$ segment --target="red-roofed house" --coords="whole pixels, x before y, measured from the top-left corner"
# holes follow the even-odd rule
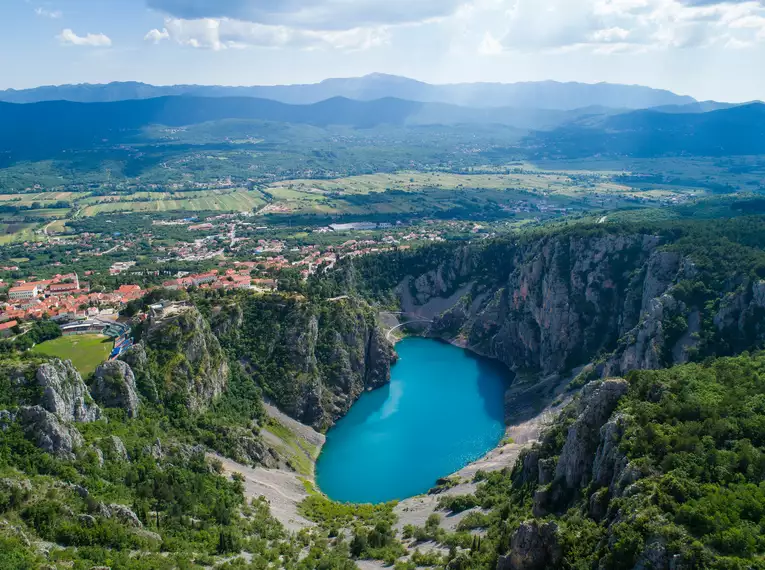
[[[19,324],[16,320],[13,320],[0,324],[0,337],[6,337],[13,333],[11,329]]]
[[[36,298],[40,292],[37,284],[27,284],[14,287],[9,290],[9,298],[12,300],[28,300]]]

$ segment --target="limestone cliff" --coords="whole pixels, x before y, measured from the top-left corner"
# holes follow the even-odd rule
[[[134,374],[129,365],[122,361],[108,361],[99,366],[95,372],[95,377],[91,393],[96,401],[106,407],[124,409],[129,418],[134,418],[138,416],[139,400],[136,391],[136,382]]]
[[[63,458],[72,458],[75,450],[83,444],[83,439],[75,424],[93,422],[103,417],[101,410],[92,397],[82,378],[70,361],[30,359],[29,360],[0,365],[0,376],[9,379],[11,401],[15,404],[14,409],[0,412],[4,430],[17,421],[28,439],[45,451]]]
[[[150,351],[149,376],[142,381],[148,388],[155,387],[159,397],[167,404],[185,406],[190,412],[197,412],[206,408],[225,391],[229,372],[227,359],[217,338],[212,332],[208,323],[194,306],[174,306],[165,310],[163,314],[150,320],[143,335],[143,344]],[[140,348],[128,358],[138,362],[143,361]]]
[[[564,372],[596,360],[598,376],[622,375],[632,369],[654,369],[691,360],[695,357],[749,349],[765,338],[761,317],[765,314],[765,282],[744,277],[713,286],[711,304],[693,293],[702,279],[692,259],[676,252],[667,237],[632,232],[611,233],[604,231],[553,233],[515,243],[509,241],[456,247],[432,261],[430,270],[406,275],[396,288],[403,312],[433,321],[425,334],[459,342],[473,350],[499,360],[514,370],[536,371],[544,375]],[[411,262],[412,268],[422,271],[422,262]]]
[[[300,297],[286,295],[248,296],[215,308],[212,317],[212,328],[263,390],[265,396],[276,403],[285,413],[308,425],[322,429],[327,427],[344,414],[363,391],[379,387],[389,382],[391,365],[395,358],[393,348],[378,325],[374,312],[365,302],[352,298],[329,301],[311,301]]]
[[[40,403],[43,408],[65,422],[88,422],[98,420],[101,416],[101,411],[99,407],[93,400],[81,376],[69,360],[63,361],[55,359],[38,367],[36,374],[36,381],[43,391]]]

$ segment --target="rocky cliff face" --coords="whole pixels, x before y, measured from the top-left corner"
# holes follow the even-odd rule
[[[213,311],[212,326],[225,345],[231,348],[246,370],[263,389],[266,397],[272,400],[286,413],[303,423],[319,429],[326,428],[345,413],[364,390],[380,387],[389,381],[391,365],[395,358],[394,351],[378,324],[372,309],[362,301],[350,298],[333,301],[311,301],[289,296],[275,295],[264,297],[253,297],[242,300],[240,305],[219,307]]]
[[[110,361],[102,364],[95,371],[92,393],[94,399],[102,405],[109,408],[121,408],[125,410],[129,418],[134,418],[138,416],[139,400],[136,391],[136,382],[134,374],[129,365],[122,361]]]
[[[517,531],[513,535],[511,541],[511,553],[505,556],[501,556],[498,562],[497,570],[542,570],[558,567],[563,557],[561,548],[558,541],[558,529],[556,524],[552,522],[540,524],[536,521],[528,521],[521,524]]]
[[[134,374],[137,391],[150,401],[155,403],[159,401],[159,396],[157,388],[152,377],[146,349],[143,343],[136,344],[120,355],[119,360],[125,362],[130,368]]]
[[[750,348],[765,337],[764,327],[757,324],[765,313],[765,282],[743,279],[724,284],[723,299],[712,309],[700,302],[698,307],[686,289],[698,279],[698,272],[692,260],[665,248],[660,237],[644,234],[595,233],[550,235],[518,244],[504,243],[460,247],[440,259],[430,271],[406,277],[397,288],[403,311],[434,320],[426,334],[458,341],[473,350],[502,361],[512,369],[537,371],[544,375],[564,372],[597,359],[599,376],[621,375],[632,369],[653,369],[690,360],[713,335],[736,343],[736,351]],[[702,331],[702,325],[713,320],[715,331]]]
[[[46,410],[65,422],[90,422],[101,418],[101,410],[93,400],[82,378],[70,361],[62,361],[57,359],[41,365],[37,370],[36,375],[37,384],[43,389],[40,405]]]
[[[26,437],[43,450],[63,458],[71,458],[76,449],[83,444],[83,439],[75,424],[92,422],[102,418],[102,413],[79,374],[69,361],[54,359],[42,362],[34,359],[0,366],[0,374],[10,379],[10,395],[14,405],[11,409],[0,412],[1,429],[6,429],[16,421],[20,425]]]
[[[208,323],[194,306],[178,306],[167,309],[163,315],[149,322],[142,344],[151,351],[157,368],[150,368],[150,378],[143,380],[149,390],[154,386],[160,398],[167,403],[177,403],[185,406],[191,412],[201,411],[222,394],[227,385],[229,371],[227,359],[217,338],[212,332]],[[140,348],[126,358],[135,362],[142,362],[144,358]]]

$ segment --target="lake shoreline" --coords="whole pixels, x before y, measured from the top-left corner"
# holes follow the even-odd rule
[[[343,418],[327,432],[328,440],[318,459],[316,484],[329,498],[343,502],[380,503],[425,492],[439,479],[464,467],[492,450],[503,438],[506,428],[503,400],[512,379],[504,367],[498,366],[496,362],[439,339],[410,336],[397,350],[401,359],[395,366],[391,382],[384,387],[362,394]],[[444,415],[452,418],[451,422],[443,423]],[[403,478],[395,473],[407,474]]]

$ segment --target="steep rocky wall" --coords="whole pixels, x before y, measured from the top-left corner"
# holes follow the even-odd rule
[[[757,320],[765,308],[765,282],[744,279],[727,284],[717,294],[723,299],[711,308],[684,297],[675,287],[698,280],[698,272],[692,260],[666,248],[659,237],[646,234],[560,234],[518,244],[473,245],[460,247],[427,272],[405,277],[396,289],[404,311],[434,320],[427,334],[457,342],[487,356],[498,359],[514,370],[539,372],[544,375],[564,372],[596,360],[598,376],[621,375],[634,368],[653,369],[690,360],[702,347],[702,327],[711,320],[715,325],[714,336],[732,340],[737,350],[747,349],[765,336]]]
[[[192,412],[198,412],[206,408],[223,393],[227,385],[229,372],[228,361],[218,340],[211,330],[209,325],[198,309],[192,306],[177,306],[165,311],[162,315],[150,321],[143,336],[143,343],[125,358],[127,362],[136,365],[139,386],[150,400],[154,395],[168,403],[179,403]],[[143,353],[146,346],[152,358],[150,363]]]
[[[214,308],[212,318],[212,329],[263,390],[265,395],[290,416],[308,425],[321,429],[326,428],[345,413],[363,391],[383,386],[390,378],[390,367],[395,358],[394,351],[377,322],[374,312],[364,301],[352,298],[335,301],[310,301],[292,295],[251,296]]]

